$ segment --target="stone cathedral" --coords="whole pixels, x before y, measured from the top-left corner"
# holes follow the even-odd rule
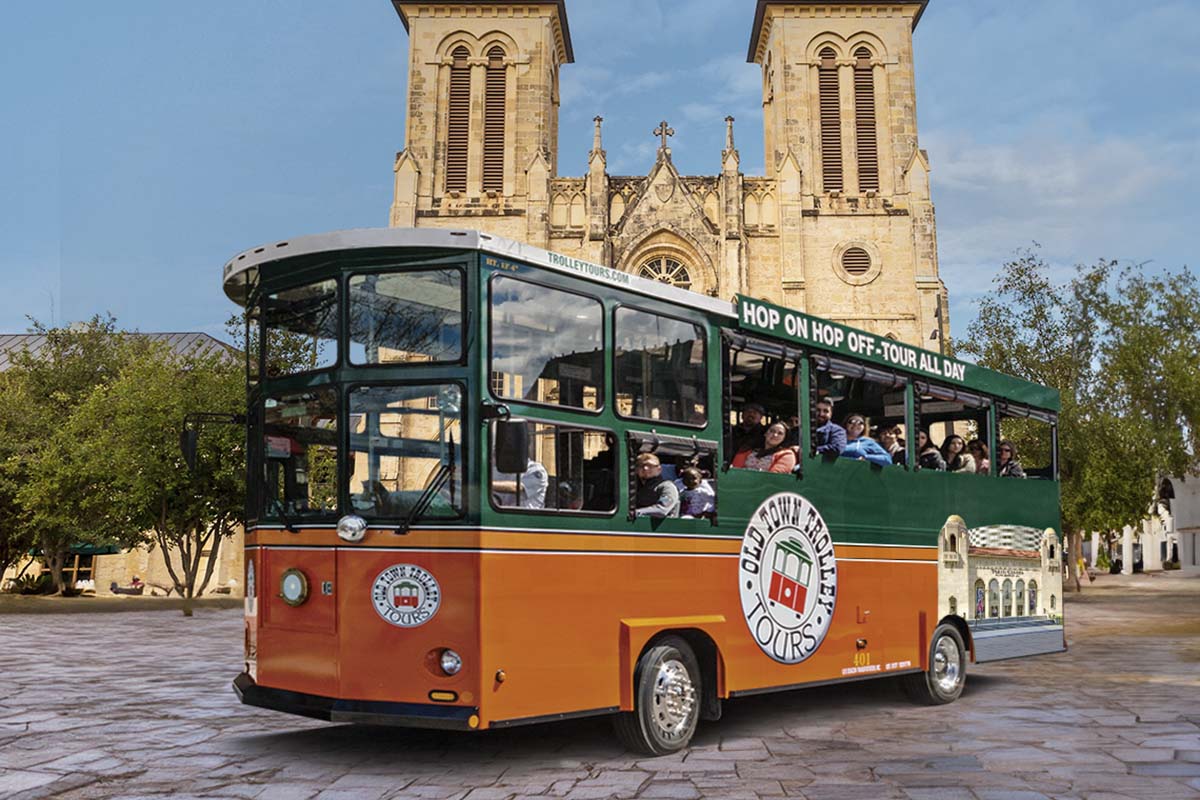
[[[762,0],[744,6],[750,28],[748,60],[761,67],[766,176],[742,174],[731,117],[725,118],[725,148],[712,156],[717,175],[681,175],[671,160],[670,137],[675,133],[666,121],[646,121],[661,143],[646,175],[609,175],[602,140],[602,118],[596,117],[587,175],[564,177],[557,173],[559,76],[574,61],[565,0],[393,1],[410,37],[405,147],[397,156],[390,226],[473,228],[719,297],[751,295],[933,350],[945,349],[948,326],[946,291],[938,272],[934,211],[929,192],[929,162],[917,139],[912,35],[928,0]]]

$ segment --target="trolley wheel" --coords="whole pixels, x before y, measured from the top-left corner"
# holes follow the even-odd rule
[[[910,698],[917,702],[930,705],[946,704],[955,700],[961,695],[965,684],[967,655],[961,635],[953,625],[943,623],[935,629],[930,646],[928,670],[904,676],[903,685]]]
[[[637,664],[634,677],[634,711],[620,713],[614,717],[614,727],[620,741],[631,750],[651,755],[664,755],[678,751],[688,744],[694,733],[699,719],[702,693],[700,667],[691,647],[682,638],[671,636],[662,639],[643,652]]]

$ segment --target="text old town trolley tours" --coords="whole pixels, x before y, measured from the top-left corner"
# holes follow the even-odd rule
[[[225,292],[248,310],[249,472],[245,669],[234,685],[244,703],[323,719],[472,730],[599,714],[615,715],[617,732],[631,747],[658,754],[684,747],[700,719],[717,719],[726,698],[812,684],[899,675],[917,700],[943,704],[961,694],[968,663],[1062,651],[1055,391],[924,350],[747,297],[726,302],[475,231],[385,229],[303,237],[248,250],[225,266]],[[989,474],[921,468],[926,439],[975,436],[995,457]],[[1025,481],[998,476],[1010,426],[1038,432],[1045,446],[1025,454]],[[312,352],[300,368],[280,355],[297,340]],[[845,448],[830,446],[830,432],[848,431]],[[888,456],[868,437],[885,430]]]

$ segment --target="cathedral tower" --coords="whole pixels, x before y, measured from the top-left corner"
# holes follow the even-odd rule
[[[927,158],[917,143],[912,34],[928,0],[757,0],[748,60],[761,66],[766,175],[748,176],[741,173],[732,117],[711,120],[725,129],[725,147],[713,156],[714,175],[682,176],[672,162],[670,138],[676,132],[666,120],[646,120],[645,132],[659,140],[654,162],[643,175],[609,176],[602,141],[602,118],[595,118],[586,176],[558,176],[558,69],[573,60],[565,0],[392,0],[411,38],[405,149],[396,155],[391,226],[472,227],[721,298],[746,293],[931,349],[944,349],[948,325],[944,287],[939,277]]]
[[[941,349],[947,325],[944,287],[938,276],[933,206],[930,200],[927,156],[918,148],[912,34],[928,0],[863,1],[758,0],[747,59],[761,66],[766,172],[778,187],[780,202],[779,278],[785,304],[929,348]]]
[[[396,155],[395,167],[395,196],[390,215],[391,226],[470,226],[545,247],[548,181],[556,171],[558,124],[558,77],[560,65],[573,60],[564,0],[529,0],[522,2],[424,0],[420,2],[392,1],[409,34],[409,71],[405,149]]]

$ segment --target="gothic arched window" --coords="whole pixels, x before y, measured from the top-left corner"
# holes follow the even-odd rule
[[[999,584],[998,580],[993,578],[989,581],[988,588],[988,616],[992,619],[1000,616],[1000,601]]]
[[[678,260],[665,256],[656,256],[644,262],[639,268],[637,272],[639,276],[685,289],[690,289],[692,285],[692,280],[686,266]]]
[[[484,128],[483,179],[482,188],[486,191],[502,191],[504,174],[506,94],[506,67],[504,61],[504,50],[499,46],[494,46],[488,52],[488,64],[486,70]]]
[[[465,46],[459,46],[452,52],[453,62],[450,68],[446,149],[446,166],[445,189],[449,192],[465,192],[467,187],[470,115],[470,67],[468,63],[469,52]]]
[[[1016,583],[1015,609],[1017,616],[1025,616],[1025,581],[1019,578]]]
[[[843,182],[839,78],[835,51],[827,46],[819,54],[821,60],[818,70],[820,134],[823,187],[825,191],[843,190]]]
[[[854,70],[855,105],[855,124],[859,187],[859,191],[879,191],[879,175],[873,71],[870,50],[865,47],[859,47],[855,52],[856,62]]]
[[[1003,582],[1003,617],[1009,617],[1013,615],[1012,606],[1012,598],[1013,585],[1011,580],[1007,579]]]
[[[1029,599],[1028,609],[1031,616],[1037,614],[1037,597],[1038,587],[1036,581],[1031,580],[1028,585]]]
[[[982,579],[978,579],[975,584],[975,619],[983,619],[985,616],[986,605],[985,604],[985,586]]]

